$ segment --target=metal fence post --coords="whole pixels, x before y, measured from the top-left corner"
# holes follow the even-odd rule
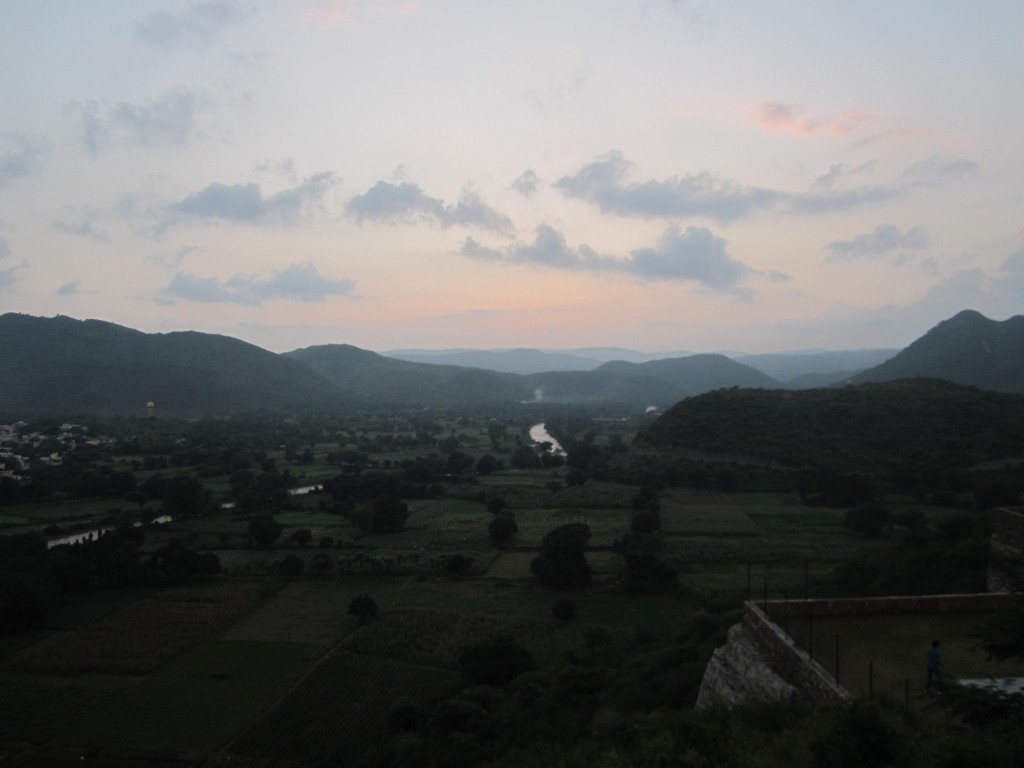
[[[834,678],[837,685],[840,685],[840,636],[837,632],[835,640],[835,673]]]

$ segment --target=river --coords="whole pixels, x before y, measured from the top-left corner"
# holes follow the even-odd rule
[[[543,421],[530,428],[529,433],[531,439],[538,444],[547,442],[552,444],[551,453],[554,455],[565,456],[566,452],[557,440],[550,435],[546,430],[546,424]]]
[[[78,532],[58,538],[47,540],[47,548],[52,548],[61,545],[82,543],[96,538],[103,533],[110,531],[115,530],[116,526],[106,526]],[[149,521],[151,524],[160,525],[170,522],[173,519],[168,515],[161,515]],[[141,527],[145,524],[141,521],[136,521],[132,523],[133,527]]]

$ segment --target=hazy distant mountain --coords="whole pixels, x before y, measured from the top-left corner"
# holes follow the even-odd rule
[[[771,354],[736,355],[731,357],[738,362],[754,368],[783,383],[797,387],[812,386],[821,386],[846,379],[858,372],[877,366],[896,355],[899,349],[863,349],[859,350],[833,351],[819,350]]]
[[[422,349],[393,350],[382,353],[389,357],[412,362],[463,366],[524,375],[554,371],[591,371],[609,361],[623,360],[637,363],[690,354],[682,352],[649,353],[614,347],[589,347],[580,349],[542,350],[526,348],[489,350],[469,349],[428,350]]]
[[[553,402],[570,401],[628,403],[637,406],[653,405],[660,408],[665,408],[683,398],[722,387],[779,387],[778,382],[752,368],[737,363],[722,355],[693,355],[688,357],[633,363],[622,361],[608,362],[591,372],[548,372],[524,377],[534,387],[535,397],[540,401]]]
[[[685,397],[723,387],[759,387],[778,388],[778,381],[752,367],[735,361],[723,355],[713,354],[699,354],[686,357],[656,360],[639,364],[622,361],[615,361],[604,364],[597,370],[603,372],[617,372],[654,378],[677,386]]]
[[[530,398],[530,390],[516,378],[489,371],[465,367],[410,362],[391,358],[349,345],[336,344],[309,347],[285,353],[285,357],[302,363],[349,394],[367,402],[442,405],[507,403]]]
[[[888,361],[852,377],[853,382],[885,381],[915,377],[933,377],[990,390],[1024,393],[1024,316],[1015,316],[1001,322],[992,320],[975,311],[966,310],[939,324]]]
[[[526,374],[550,371],[587,371],[598,367],[602,360],[554,351],[544,351],[533,349],[514,349],[512,350],[398,350],[385,353],[388,357],[410,362],[458,366],[476,368],[499,372]]]
[[[231,337],[191,332],[148,334],[99,320],[82,321],[62,316],[46,318],[10,313],[0,317],[0,412],[10,416],[60,412],[145,414],[147,401],[155,402],[157,415],[189,416],[261,410],[325,410],[339,407],[343,402],[337,389],[305,366]]]
[[[651,353],[615,347],[588,347],[573,349],[549,350],[527,349],[497,349],[493,350],[463,349],[429,350],[421,349],[392,350],[382,353],[387,357],[413,362],[470,367],[494,371],[527,375],[555,371],[592,371],[609,362],[626,362],[639,364],[653,361],[694,357],[692,352],[665,352]],[[869,349],[865,350],[832,351],[818,350],[771,354],[723,354],[741,364],[758,370],[775,380],[772,386],[778,386],[779,382],[797,387],[822,385],[843,380],[856,373],[875,366],[895,355],[897,349]],[[795,381],[808,374],[814,377],[806,382]]]

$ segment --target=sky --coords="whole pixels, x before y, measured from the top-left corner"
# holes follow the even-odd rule
[[[964,308],[1001,320],[1024,312],[1024,4],[1016,0],[806,0],[103,0],[5,0],[0,12],[0,311],[101,319],[148,332],[191,330],[231,335],[275,352],[336,342],[373,350],[617,346],[646,351],[745,352],[903,347]]]

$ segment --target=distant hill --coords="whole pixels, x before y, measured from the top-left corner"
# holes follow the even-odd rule
[[[602,360],[554,351],[544,351],[533,349],[514,349],[512,350],[445,350],[439,351],[417,350],[398,350],[385,353],[388,357],[410,362],[478,368],[492,371],[519,374],[527,374],[550,371],[584,371],[591,370],[601,365]]]
[[[895,356],[900,350],[890,348],[835,351],[820,350],[772,354],[736,355],[731,357],[736,361],[756,369],[785,384],[796,387],[821,386],[846,379],[858,372],[877,366]]]
[[[723,387],[779,387],[778,381],[754,368],[735,361],[723,355],[713,354],[699,354],[686,357],[656,360],[639,364],[620,361],[609,362],[598,368],[598,372],[614,372],[649,377],[674,385],[684,397]]]
[[[13,313],[0,316],[0,415],[55,413],[143,413],[146,401],[156,402],[157,414],[191,416],[264,410],[309,411],[378,404],[451,406],[543,402],[667,408],[680,400],[723,388],[778,389],[914,377],[940,378],[994,390],[1024,392],[1024,316],[997,323],[974,312],[962,312],[880,365],[857,374],[855,366],[888,354],[886,350],[748,356],[743,359],[787,376],[805,371],[784,384],[762,371],[724,355],[702,354],[644,360],[646,353],[600,348],[555,353],[524,349],[476,353],[476,360],[507,367],[572,366],[574,370],[549,370],[524,374],[437,363],[445,355],[434,355],[431,363],[405,361],[343,344],[310,347],[279,355],[230,337],[193,332],[148,334],[103,321],[36,317]],[[634,360],[596,361],[614,352],[627,352]],[[597,363],[591,370],[577,367]]]
[[[401,403],[433,405],[485,404],[504,403],[531,399],[531,390],[515,377],[488,371],[465,367],[410,362],[391,358],[349,345],[335,344],[314,346],[288,352],[284,356],[308,367],[352,396],[369,403]]]
[[[103,321],[62,317],[46,318],[10,313],[0,317],[0,412],[11,415],[69,412],[74,413],[145,414],[147,401],[155,402],[157,415],[193,416],[266,410],[286,411],[335,409],[344,404],[339,390],[303,365],[232,337],[192,332],[148,334]]]
[[[720,390],[680,401],[635,438],[637,447],[650,450],[681,451],[694,456],[796,467],[828,467],[864,470],[890,468],[899,463],[934,467],[971,466],[984,460],[1019,455],[1024,449],[1024,396],[987,391],[934,379],[908,379],[824,389],[794,390],[740,389]]]
[[[1024,316],[1015,316],[1001,322],[992,320],[975,311],[966,310],[939,324],[888,361],[855,376],[850,380],[855,383],[893,380],[912,377],[933,377],[991,390],[1024,393]]]
[[[609,361],[622,360],[638,363],[661,359],[686,356],[691,353],[679,352],[649,353],[615,347],[588,347],[579,349],[543,350],[526,348],[485,350],[471,349],[428,350],[422,349],[393,350],[384,352],[385,356],[412,362],[464,366],[500,372],[525,375],[557,371],[591,371]]]
[[[608,362],[590,372],[551,372],[535,374],[523,377],[533,389],[536,401],[553,402],[619,403],[640,407],[655,406],[663,409],[683,398],[721,387],[748,386],[778,387],[778,382],[753,369],[734,362],[723,355],[693,355],[688,357],[633,363],[622,361]]]

